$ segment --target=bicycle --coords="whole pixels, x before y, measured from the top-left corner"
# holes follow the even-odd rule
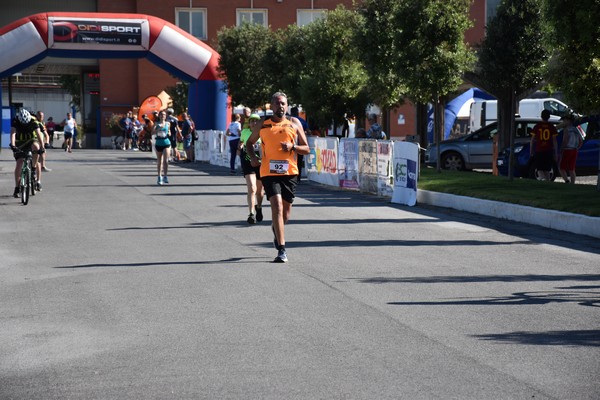
[[[17,158],[25,158],[21,168],[21,175],[19,185],[21,201],[23,205],[27,205],[29,201],[29,197],[35,195],[35,187],[33,181],[34,168],[33,167],[33,153],[30,147],[27,151],[23,151],[20,147],[16,147],[12,150],[16,153]]]

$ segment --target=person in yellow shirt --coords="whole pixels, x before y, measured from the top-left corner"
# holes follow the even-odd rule
[[[287,96],[281,92],[277,92],[272,97],[271,106],[274,115],[265,119],[262,124],[255,124],[252,128],[252,133],[246,142],[246,151],[250,157],[252,166],[260,166],[260,174],[264,189],[271,206],[272,220],[272,229],[274,233],[274,244],[278,251],[278,255],[273,261],[277,263],[284,263],[288,261],[285,245],[284,226],[290,219],[292,206],[298,181],[299,170],[297,156],[299,154],[306,155],[310,152],[305,133],[299,120],[295,117],[285,118],[288,107]],[[262,160],[259,160],[254,150],[254,144],[261,139]]]

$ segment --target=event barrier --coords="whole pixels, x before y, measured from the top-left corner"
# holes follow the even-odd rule
[[[367,139],[353,139],[330,137],[318,137],[308,136],[310,153],[304,157],[305,163],[304,173],[309,180],[326,185],[375,194],[384,197],[390,197],[392,202],[415,206],[419,163],[419,145],[411,142]],[[229,168],[230,154],[226,136],[223,131],[207,130],[209,131],[197,131],[198,138],[195,142],[195,160]],[[239,158],[237,162],[239,168]]]

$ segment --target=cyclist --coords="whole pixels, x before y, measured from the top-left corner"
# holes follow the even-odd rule
[[[43,141],[43,137],[37,121],[28,111],[22,108],[17,113],[11,124],[10,147],[13,151],[16,162],[15,173],[15,186],[14,197],[19,198],[20,187],[19,183],[21,171],[25,155],[30,149],[33,154],[33,161],[34,171],[36,171],[37,181],[34,188],[39,191],[41,190],[41,164],[38,162],[39,154],[44,152]]]

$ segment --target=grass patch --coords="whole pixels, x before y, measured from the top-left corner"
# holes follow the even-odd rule
[[[539,208],[555,210],[591,216],[600,217],[600,194],[595,185],[569,185],[557,182],[545,182],[528,179],[515,178],[512,182],[506,177],[496,176],[486,173],[466,171],[443,171],[439,173],[433,168],[422,168],[418,184],[419,189],[497,201],[523,205]]]

